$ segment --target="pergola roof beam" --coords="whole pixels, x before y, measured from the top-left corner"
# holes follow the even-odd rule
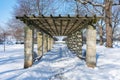
[[[97,21],[101,18],[105,18],[103,17],[94,17],[96,16],[90,17],[86,16],[84,17],[78,16],[80,15],[73,16],[67,15],[69,16],[60,16],[62,15],[56,16],[51,16],[53,15],[47,16],[42,15],[36,16],[35,15],[29,16],[25,15],[21,17],[17,17],[15,18],[19,19],[25,23],[25,24],[30,25],[31,25],[40,29],[44,32],[51,35],[52,36],[65,36],[69,35],[74,32],[82,28],[86,28],[85,25],[89,25],[89,23],[95,24],[93,23],[91,22]]]
[[[79,20],[75,20],[71,27],[69,29],[67,33],[65,34],[68,34],[71,29],[72,31],[72,29],[78,21]]]

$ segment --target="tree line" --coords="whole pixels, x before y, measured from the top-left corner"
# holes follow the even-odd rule
[[[70,14],[74,16],[76,15],[85,16],[92,16],[94,15],[99,16],[103,16],[104,18],[99,21],[96,25],[97,33],[99,34],[100,38],[100,44],[103,45],[105,39],[106,43],[106,47],[112,47],[113,39],[118,38],[116,39],[120,39],[119,34],[120,34],[118,30],[120,29],[118,26],[120,25],[120,0],[17,0],[17,4],[15,5],[13,13],[13,17],[8,23],[8,25],[12,31],[14,36],[19,40],[20,39],[19,37],[23,35],[24,31],[23,29],[25,25],[21,22],[15,19],[15,16],[23,16],[24,14],[29,15],[35,14],[36,15],[51,15],[49,14],[56,15],[60,14],[65,15]]]

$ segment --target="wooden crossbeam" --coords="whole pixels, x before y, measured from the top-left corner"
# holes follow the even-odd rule
[[[65,35],[66,31],[67,30],[71,20],[68,20],[64,30],[63,35]]]
[[[53,33],[56,34],[56,33],[51,26],[49,22],[45,19],[46,22],[50,28]]]
[[[67,23],[64,30],[63,35],[65,35],[67,29],[71,20],[67,20]],[[70,18],[70,15],[68,15],[68,18]]]
[[[55,33],[59,34],[58,29],[55,22],[55,18],[54,20],[52,15],[50,15],[53,21],[55,28],[57,32]]]
[[[60,35],[62,35],[62,25],[63,27],[62,22],[64,21],[60,20]]]
[[[69,35],[74,32],[78,30],[78,29],[85,28],[84,26],[89,24],[91,22],[89,21],[93,21],[97,20],[98,22],[98,19],[103,18],[105,17],[97,17],[97,18],[93,16],[94,17],[87,17],[89,16],[82,17],[78,15],[74,16],[69,16],[71,15],[65,16],[60,16],[62,15],[56,16],[51,16],[53,15],[47,16],[41,15],[37,16],[33,15],[28,17],[29,16],[25,15],[21,17],[17,17],[15,18],[19,19],[25,23],[25,24],[35,26],[33,27],[38,28],[40,29],[47,34],[50,34],[51,36],[66,35],[66,36]]]
[[[51,31],[55,34],[56,34],[52,27],[48,21],[47,18],[46,20],[44,15],[42,15],[44,21],[47,23],[48,27],[50,27]]]
[[[72,28],[72,30],[68,31],[68,34],[72,33],[74,30],[78,30],[79,28],[84,27],[81,25],[85,24],[83,22],[85,21],[78,21],[78,22],[75,27]]]
[[[70,33],[69,32],[75,25],[78,21],[79,20],[75,20],[71,27],[69,29],[66,34]]]
[[[81,25],[82,24],[78,25],[79,26],[75,28],[77,29],[74,29],[71,33],[67,34],[70,35],[70,34],[75,32],[79,30],[79,29],[86,28],[87,22],[85,24],[85,22]]]
[[[38,24],[36,24],[34,21],[32,23],[34,25],[34,27],[38,29],[49,35],[52,37],[52,34],[45,30],[44,28],[42,27],[40,25],[38,26]],[[37,27],[38,26],[38,27]]]
[[[48,27],[47,29],[47,25],[46,27],[43,22],[40,20],[38,20],[39,24],[37,25],[41,24],[44,29],[49,32],[53,33]]]
[[[32,17],[34,16],[29,17],[30,20],[34,20],[43,19],[43,18],[49,20],[50,19],[51,21],[51,18],[55,20],[79,20],[88,19],[88,20],[92,18],[95,18],[93,17],[80,17],[82,16],[76,17],[72,17],[70,16],[68,17],[69,16],[65,17],[54,16],[50,15],[49,17],[46,16],[42,17],[44,16]],[[22,18],[27,19],[29,18],[26,16],[22,16],[24,17],[15,17],[19,19],[24,19]],[[105,17],[97,17],[97,19],[100,19]]]

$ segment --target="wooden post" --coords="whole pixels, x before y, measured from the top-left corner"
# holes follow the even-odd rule
[[[46,34],[43,34],[43,53],[47,52],[47,38]]]
[[[89,25],[88,27],[87,34],[87,46],[86,50],[87,48],[86,55],[86,63],[88,67],[90,67],[94,68],[96,65],[96,30],[93,26]]]
[[[49,46],[48,40],[49,36],[47,34],[46,36],[46,50],[48,53],[48,44]]]
[[[51,41],[50,45],[51,43],[51,49],[52,49],[54,41],[52,37],[50,43]]]
[[[42,57],[42,33],[38,31],[37,34],[37,46],[38,48],[37,47],[38,53],[38,57]]]
[[[48,38],[48,51],[51,50],[51,39],[49,35]]]
[[[25,41],[24,46],[24,68],[28,68],[28,67],[32,66],[33,62],[33,49],[34,45],[33,47],[34,41],[33,43],[34,33],[33,35],[34,31],[32,27],[25,27],[25,34],[24,41],[25,39],[24,43]]]

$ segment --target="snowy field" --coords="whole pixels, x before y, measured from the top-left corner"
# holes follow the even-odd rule
[[[119,77],[120,71],[120,47],[118,46],[117,46],[113,48],[107,48],[103,46],[97,46],[97,67],[93,69],[87,67],[85,62],[84,60],[80,60],[76,55],[71,53],[66,46],[67,45],[62,45],[58,44],[60,45],[54,45],[54,48],[49,52],[45,53],[41,60],[39,62],[33,63],[35,64],[31,67],[27,69],[23,69],[24,55],[23,45],[10,45],[6,47],[6,52],[3,51],[3,45],[0,45],[0,80],[120,80],[120,75]],[[85,46],[83,46],[83,51],[85,50]]]

